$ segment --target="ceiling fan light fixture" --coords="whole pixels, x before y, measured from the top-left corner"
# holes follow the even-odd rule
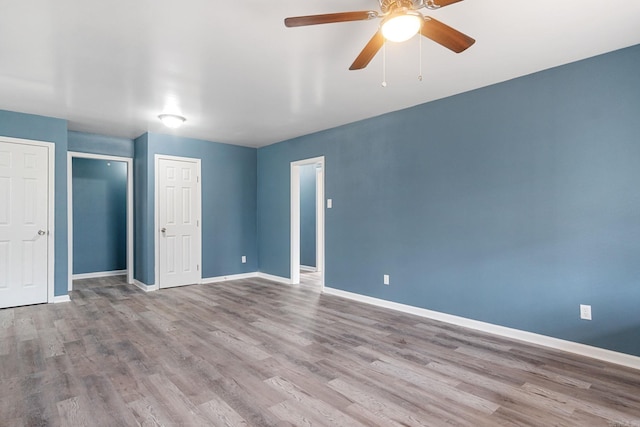
[[[173,114],[161,114],[157,117],[162,121],[162,123],[166,126],[173,129],[180,127],[186,120],[186,118],[182,116]]]
[[[407,10],[403,10],[392,13],[383,20],[381,24],[381,30],[382,34],[386,40],[394,42],[403,42],[411,38],[420,31],[421,26],[424,20],[423,16],[419,12]]]

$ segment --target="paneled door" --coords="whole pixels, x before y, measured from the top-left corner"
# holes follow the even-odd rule
[[[199,162],[195,159],[180,159],[159,157],[157,161],[158,185],[158,224],[159,252],[158,257],[159,287],[164,288],[199,283],[201,279],[200,265],[201,253],[199,170]]]
[[[0,308],[19,306],[47,302],[48,294],[48,244],[49,234],[48,225],[49,151],[46,146],[21,144],[0,140]]]

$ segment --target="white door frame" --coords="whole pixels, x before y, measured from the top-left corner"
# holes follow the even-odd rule
[[[321,175],[316,174],[316,177],[321,177],[320,182],[316,181],[316,205],[317,209],[316,224],[316,249],[322,251],[321,255],[316,254],[317,259],[322,262],[315,267],[320,268],[321,280],[321,286],[324,290],[325,277],[324,254],[324,185],[325,157],[322,156],[291,162],[290,171],[291,174],[290,185],[290,279],[292,284],[300,284],[300,166],[312,164],[320,164],[323,172]]]
[[[160,154],[155,154],[154,165],[154,222],[153,227],[154,233],[155,269],[154,267],[155,279],[154,288],[159,290],[161,286],[160,279],[160,268],[159,263],[160,259],[159,246],[160,228],[158,227],[159,217],[159,176],[158,172],[160,159],[189,162],[196,163],[197,175],[197,182],[196,207],[197,219],[199,222],[197,241],[198,247],[197,251],[198,253],[199,276],[200,276],[198,283],[202,282],[202,226],[201,222],[202,214],[202,195],[201,168],[201,158],[195,158],[183,157]]]
[[[68,199],[68,291],[71,291],[73,286],[73,180],[73,158],[82,158],[100,160],[125,162],[127,166],[127,192],[126,196],[127,202],[127,233],[126,237],[127,247],[127,259],[126,263],[127,279],[127,283],[133,284],[134,256],[134,233],[133,196],[133,159],[124,157],[77,152],[70,152],[68,154],[67,192]]]
[[[316,270],[321,272],[322,279],[321,283],[324,285],[324,213],[325,215],[324,206],[324,163],[321,168],[316,168]]]
[[[48,256],[47,263],[47,302],[51,303],[55,302],[54,288],[55,288],[55,191],[55,144],[51,142],[39,141],[10,137],[0,136],[0,141],[17,144],[37,146],[41,146],[47,148],[48,152],[48,192],[47,190],[48,204],[47,220],[48,236],[48,243],[47,252]],[[63,298],[67,298],[65,295]]]

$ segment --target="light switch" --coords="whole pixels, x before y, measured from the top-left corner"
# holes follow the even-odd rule
[[[327,199],[327,209],[331,209],[332,207],[332,199]]]

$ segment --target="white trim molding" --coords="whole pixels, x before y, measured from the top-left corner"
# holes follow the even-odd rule
[[[84,279],[99,278],[115,276],[127,275],[127,270],[115,270],[111,271],[95,272],[90,273],[72,274],[72,280],[79,280]]]
[[[258,272],[251,272],[249,273],[245,273],[222,276],[207,278],[203,278],[200,283],[203,284],[209,284],[222,282],[229,281],[246,279],[253,278],[258,278]]]
[[[324,273],[325,251],[325,196],[324,198],[325,188],[324,176],[325,174],[325,166],[323,161],[321,168],[316,167],[316,264],[316,272],[320,270],[321,276],[321,283],[324,287]]]
[[[156,284],[150,285],[146,285],[146,284],[135,279],[134,279],[132,284],[138,288],[145,292],[149,292],[156,291],[160,288]]]
[[[70,302],[71,300],[69,295],[61,295],[59,296],[55,296],[53,299],[53,304],[60,303]]]
[[[300,166],[317,164],[323,172],[320,174],[316,174],[316,261],[321,261],[318,265],[321,274],[320,283],[323,288],[325,278],[324,274],[325,228],[324,202],[325,186],[324,180],[325,160],[325,156],[321,156],[290,162],[290,275],[289,284],[300,284],[300,215]]]
[[[223,276],[214,277],[208,278],[203,278],[200,282],[195,284],[210,284],[224,282],[229,281],[246,279],[259,277],[260,273],[256,272],[251,272],[249,273],[245,273]],[[133,284],[140,289],[146,292],[156,291],[160,289],[157,284],[151,285],[147,285],[139,281],[134,279]],[[288,279],[283,278],[279,278],[278,282],[284,280],[288,281]],[[269,276],[274,278],[278,276]],[[183,286],[189,286],[188,284]]]
[[[289,284],[293,284],[292,283],[291,279],[283,277],[260,272],[258,272],[256,277],[271,281],[289,285]]]
[[[324,294],[340,297],[430,319],[468,328],[508,338],[588,357],[640,370],[640,357],[588,345],[551,337],[539,334],[506,327],[453,315],[376,298],[328,287],[324,287]]]
[[[317,272],[318,270],[317,268],[312,266],[300,265],[300,269],[301,271],[312,272]]]

